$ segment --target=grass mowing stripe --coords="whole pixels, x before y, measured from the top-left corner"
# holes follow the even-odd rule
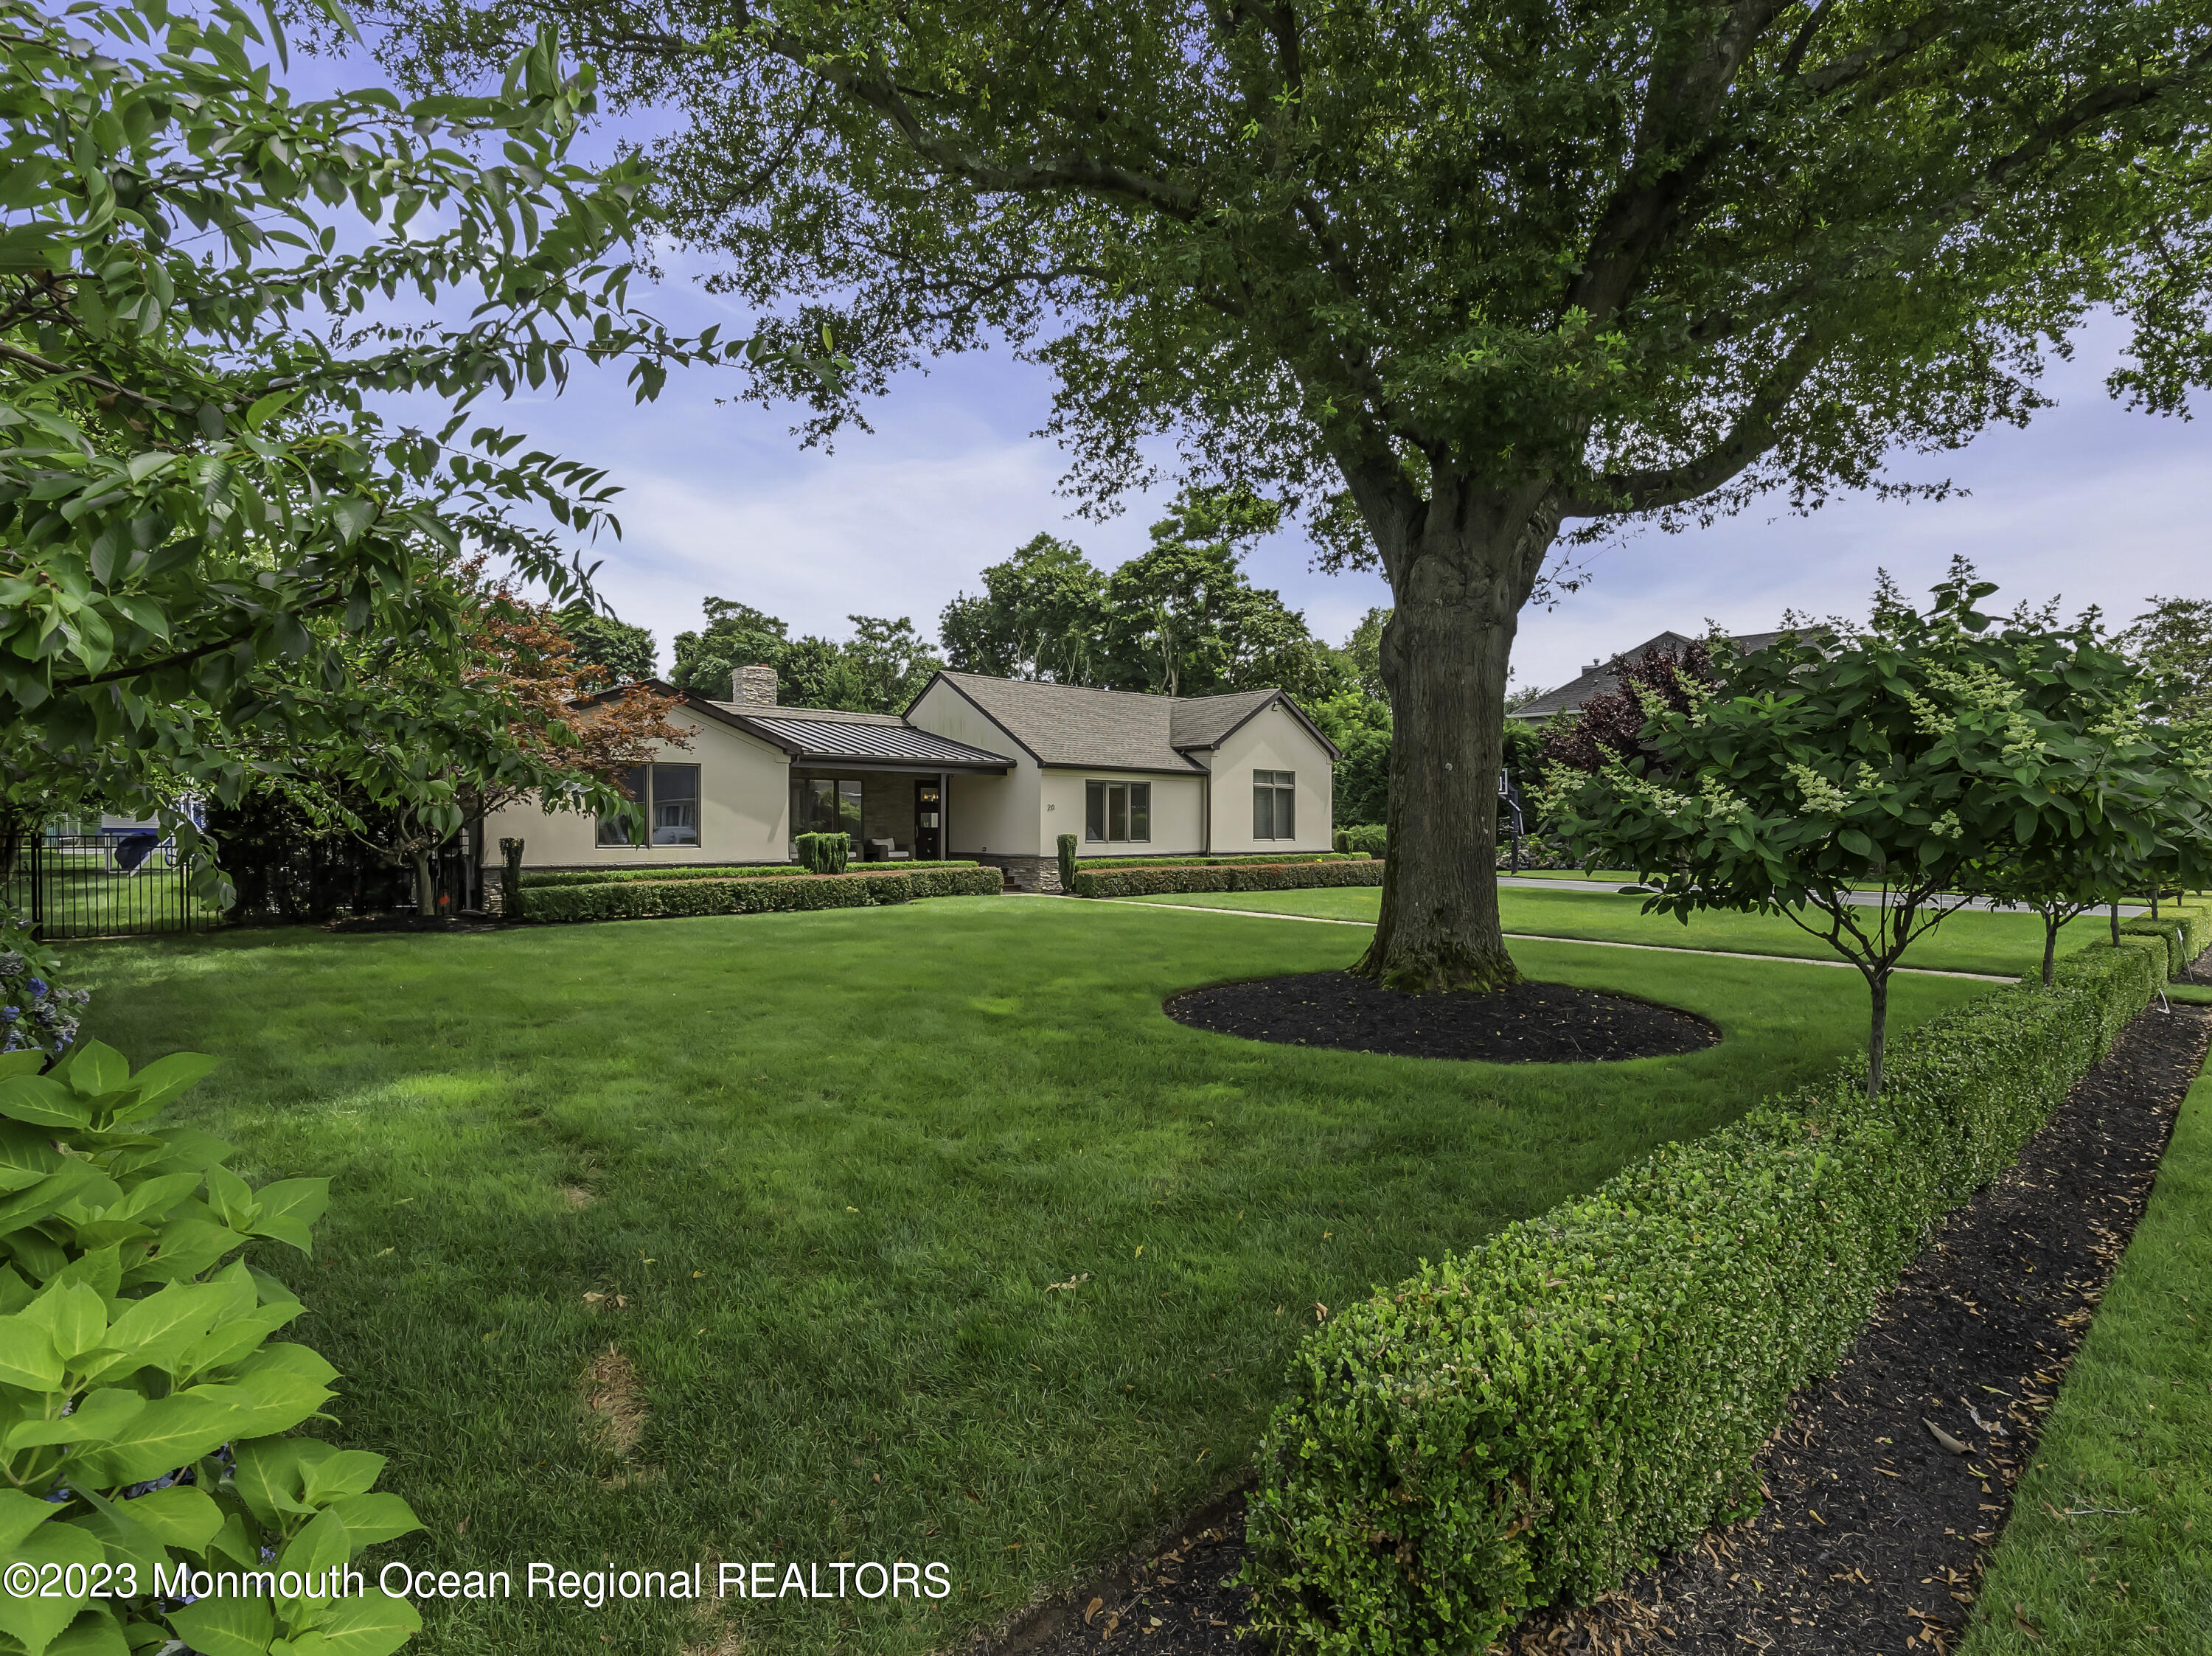
[[[1716,956],[1720,958],[1856,970],[1850,961],[1641,943],[1622,942],[1508,931],[1502,934],[1507,941],[1562,943],[1584,947],[1603,947]],[[1301,915],[1254,909],[1221,909],[1189,901],[1170,905],[1185,912],[1287,920],[1300,923],[1366,926],[1371,923],[1322,916]],[[2001,983],[2015,982],[2016,976],[1920,968],[1897,968],[1899,973]],[[1112,902],[1159,904],[1157,899],[1095,899]]]
[[[1742,962],[1530,943],[1516,953],[1534,976],[1662,999],[1715,1020],[1727,1038],[1698,1054],[1599,1065],[1474,1065],[1291,1047],[1189,1030],[1162,1015],[1166,995],[1209,981],[1347,966],[1364,942],[1340,927],[1261,927],[1205,915],[1170,927],[1117,905],[963,899],[890,908],[426,935],[258,931],[78,949],[71,973],[97,990],[88,1030],[139,1061],[185,1046],[225,1060],[173,1113],[234,1142],[250,1178],[328,1174],[334,1196],[312,1260],[257,1251],[310,1305],[301,1332],[346,1374],[331,1438],[392,1457],[383,1484],[412,1501],[428,1529],[393,1547],[421,1568],[672,1568],[705,1559],[945,1561],[956,1585],[946,1601],[728,1600],[710,1638],[680,1605],[426,1604],[423,1656],[666,1651],[726,1636],[750,1650],[907,1656],[949,1648],[1219,1492],[1244,1466],[1300,1337],[1329,1307],[1582,1192],[1663,1141],[1693,1137],[1856,1051],[1864,992],[1845,978]],[[1893,1016],[1907,1024],[1984,992],[1982,985],[1921,978],[1896,990]]]
[[[1700,950],[1832,961],[1838,958],[1826,944],[1780,916],[1714,913],[1694,915],[1686,925],[1668,916],[1644,914],[1640,897],[1577,890],[1540,890],[1501,886],[1498,890],[1501,918],[1507,932],[1602,941],[1669,944]],[[2034,915],[1962,910],[1949,916],[1936,931],[1914,943],[1906,958],[1914,968],[2015,977],[2041,964],[2042,923]],[[1285,892],[1177,894],[1129,900],[1161,906],[1204,906],[1372,922],[1379,912],[1380,891],[1374,889],[1322,889]],[[2061,948],[2070,948],[2100,935],[2105,917],[2090,916],[2061,933]]]
[[[2014,1656],[2061,1651],[2070,1656],[2203,1653],[2212,1623],[2212,1075],[2196,1083],[2181,1108],[2144,1215],[2063,1382],[2034,1461],[2016,1489],[2013,1514],[1986,1572],[1961,1656]]]

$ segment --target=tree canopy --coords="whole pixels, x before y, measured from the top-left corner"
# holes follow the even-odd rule
[[[811,635],[793,640],[786,622],[743,603],[710,596],[702,603],[707,625],[701,631],[679,633],[674,641],[671,682],[676,688],[714,701],[731,700],[734,670],[748,665],[769,666],[777,673],[781,705],[860,712],[902,713],[943,662],[909,619],[850,616],[854,635],[842,643]]]
[[[1828,943],[1863,973],[1872,994],[1869,1088],[1880,1088],[1888,977],[1911,943],[1981,889],[2018,901],[2035,896],[2037,876],[2081,863],[2106,879],[2185,846],[2192,869],[2212,850],[2212,757],[2167,737],[2140,676],[2089,616],[2068,628],[2029,616],[2002,623],[1977,606],[1996,589],[1957,561],[1923,614],[1885,583],[1865,628],[1791,634],[1750,653],[1716,638],[1710,680],[1676,663],[1669,695],[1633,670],[1623,689],[1644,714],[1632,738],[1589,743],[1550,776],[1551,811],[1565,833],[1608,866],[1632,868],[1656,888],[1646,908],[1681,917],[1712,908],[1775,911]],[[2070,875],[2052,894],[2072,895]]]
[[[624,623],[611,613],[585,603],[574,603],[559,610],[556,619],[561,633],[573,644],[583,684],[593,690],[654,677],[658,648],[651,633],[644,628]]]
[[[270,774],[323,775],[345,763],[356,790],[460,822],[449,780],[456,767],[511,774],[510,710],[497,686],[467,671],[477,610],[461,567],[479,558],[559,597],[582,592],[583,572],[534,513],[583,539],[617,529],[604,473],[543,452],[469,412],[482,394],[562,385],[574,360],[627,366],[637,395],[653,395],[672,362],[724,361],[751,347],[708,334],[678,340],[629,304],[629,246],[639,226],[644,167],[634,155],[595,170],[569,159],[569,143],[596,104],[592,71],[564,68],[550,35],[534,37],[483,94],[405,102],[381,86],[299,100],[256,53],[283,59],[283,40],[228,0],[181,12],[158,0],[55,7],[0,0],[0,849],[12,853],[29,823],[84,801],[164,813],[187,850],[196,836],[181,797],[232,800]],[[435,431],[394,426],[376,410],[378,395],[414,391],[441,399],[449,415]],[[404,288],[428,306],[428,320],[402,325],[378,308]],[[422,676],[453,693],[431,708]],[[556,767],[540,780],[590,782]]]
[[[2118,642],[2162,688],[2178,719],[2212,724],[2212,599],[2154,596],[2148,601],[2150,607],[2119,634]]]
[[[981,571],[983,593],[957,597],[939,621],[951,665],[965,670],[1185,697],[1273,686],[1314,704],[1338,693],[1349,682],[1350,668],[1273,590],[1254,587],[1241,566],[1249,543],[1280,525],[1280,506],[1237,491],[1187,490],[1152,527],[1147,550],[1108,573],[1094,567],[1079,548],[1041,534],[1007,561]]]
[[[2212,359],[2212,171],[2205,166],[2212,23],[2202,0],[1614,0],[1590,6],[1085,0],[1038,6],[668,0],[644,28],[602,0],[495,0],[470,8],[386,8],[396,64],[428,82],[473,77],[546,19],[558,20],[623,96],[677,112],[659,155],[672,226],[719,264],[714,281],[796,347],[832,325],[859,367],[834,393],[769,362],[758,393],[807,398],[816,434],[832,432],[910,362],[1002,337],[1058,377],[1051,430],[1068,446],[1074,488],[1096,504],[1150,476],[1147,441],[1172,433],[1189,473],[1319,506],[1340,561],[1379,563],[1395,597],[1380,663],[1392,694],[1395,756],[1390,869],[1370,970],[1411,986],[1510,982],[1488,868],[1491,810],[1514,623],[1560,535],[1602,535],[1625,518],[1702,516],[1774,489],[1809,507],[1838,488],[1911,488],[1884,469],[1897,448],[1941,453],[1991,422],[2027,419],[2047,355],[2099,306],[2130,318],[2133,348],[2113,386],[2150,409],[2181,409]]]

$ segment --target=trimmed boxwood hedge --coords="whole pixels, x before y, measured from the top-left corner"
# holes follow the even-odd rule
[[[772,864],[689,866],[685,867],[526,871],[521,881],[524,889],[590,885],[611,883],[766,877],[806,875],[811,871],[799,864],[790,863]],[[976,866],[973,859],[947,859],[861,864],[862,868],[908,870]]]
[[[872,865],[869,870],[854,870],[842,875],[648,881],[629,880],[528,889],[523,894],[526,920],[560,922],[814,910],[901,903],[920,898],[1000,894],[1004,879],[997,868],[969,865],[910,870]]]
[[[1158,856],[1139,855],[1078,858],[1077,870],[1110,870],[1133,867],[1184,867],[1296,864],[1357,860],[1365,853],[1349,857],[1340,851],[1304,853],[1258,853],[1216,856]]]
[[[1205,866],[1154,864],[1107,870],[1079,870],[1072,884],[1075,895],[1085,897],[1111,898],[1176,893],[1279,890],[1334,887],[1375,887],[1382,885],[1384,864],[1379,861],[1339,859],[1258,864],[1234,864]]]
[[[2172,968],[2212,941],[2212,907],[2193,907],[2142,933],[2066,955],[2051,992],[2028,980],[1926,1022],[1893,1045],[1883,1095],[1869,1103],[1854,1065],[1689,1144],[1671,1144],[1617,1174],[1589,1196],[1522,1222],[1335,1316],[1307,1340],[1263,1441],[1247,1533],[1256,1627],[1294,1649],[1380,1656],[1484,1649],[1526,1606],[1597,1596],[1656,1556],[1757,1505],[1750,1465],[1799,1386],[1830,1371],[1938,1220],[2002,1170]]]

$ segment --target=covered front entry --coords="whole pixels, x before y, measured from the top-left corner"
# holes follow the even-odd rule
[[[795,762],[791,773],[791,831],[794,841],[802,834],[842,832],[850,839],[854,860],[935,860],[944,857],[945,779],[944,773],[877,768],[854,763],[802,765]]]

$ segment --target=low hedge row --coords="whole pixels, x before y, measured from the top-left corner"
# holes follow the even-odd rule
[[[1120,869],[1079,870],[1072,885],[1075,895],[1085,897],[1108,898],[1192,892],[1261,891],[1338,887],[1380,887],[1385,864],[1375,860],[1339,860],[1206,866],[1155,864]]]
[[[1291,1648],[1373,1656],[1482,1649],[1527,1606],[1602,1593],[1634,1568],[1757,1503],[1750,1465],[1799,1385],[1830,1371],[1937,1221],[2004,1167],[2171,971],[2173,938],[2190,956],[2212,939],[2212,909],[2191,909],[2148,935],[2093,944],[2064,957],[2053,990],[2023,981],[1929,1022],[1893,1044],[1882,1097],[1869,1102],[1855,1065],[1689,1144],[1669,1144],[1596,1190],[1340,1313],[1308,1340],[1263,1441],[1247,1533],[1255,1624]]]
[[[1123,869],[1132,867],[1171,867],[1267,865],[1358,860],[1365,856],[1364,852],[1350,857],[1340,852],[1302,853],[1260,853],[1220,856],[1136,856],[1079,858],[1076,864],[1078,870]]]
[[[810,871],[799,863],[769,864],[526,871],[520,882],[525,889],[591,885],[614,883],[769,877],[805,875]],[[973,859],[948,859],[864,864],[866,868],[909,870],[976,866]]]
[[[870,870],[827,876],[605,882],[590,885],[530,889],[524,893],[526,920],[562,922],[816,910],[894,904],[927,897],[997,895],[1004,889],[1001,873],[995,867],[952,866],[914,870],[873,865]]]

